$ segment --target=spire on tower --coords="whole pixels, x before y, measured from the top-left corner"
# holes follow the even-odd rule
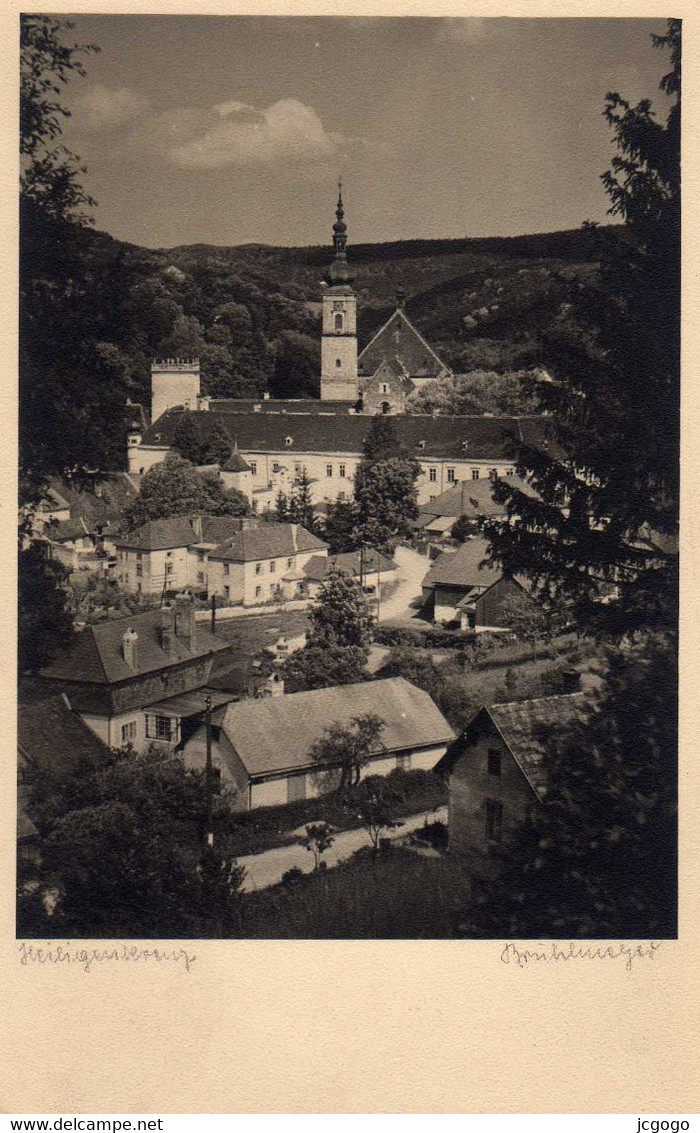
[[[329,279],[331,283],[348,283],[352,277],[347,265],[347,226],[344,220],[344,208],[342,196],[342,179],[338,178],[338,200],[336,210],[336,221],[333,226],[333,242],[334,258],[329,271]]]

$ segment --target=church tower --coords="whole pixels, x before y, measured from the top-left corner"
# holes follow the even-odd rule
[[[333,237],[334,258],[327,275],[327,283],[323,285],[322,306],[321,400],[339,400],[355,403],[359,397],[357,360],[358,356],[356,322],[356,298],[351,285],[353,276],[348,266],[346,253],[347,235],[342,197],[342,185],[339,181],[339,193]]]

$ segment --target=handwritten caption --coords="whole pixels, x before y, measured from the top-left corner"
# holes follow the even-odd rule
[[[570,942],[566,946],[553,941],[535,948],[525,948],[510,941],[505,945],[499,958],[503,964],[513,964],[520,968],[541,963],[545,964],[580,960],[597,961],[603,960],[614,961],[623,960],[625,969],[631,971],[634,961],[640,959],[653,960],[655,953],[662,947],[663,941],[650,941],[638,944],[629,944],[623,942],[597,946],[592,946]]]
[[[196,955],[182,947],[168,949],[123,943],[118,945],[99,948],[91,948],[73,944],[68,941],[60,944],[47,943],[39,945],[22,942],[18,943],[19,961],[22,966],[39,965],[63,965],[79,968],[88,973],[94,965],[115,964],[175,964],[183,967],[186,972],[190,971],[196,959]]]

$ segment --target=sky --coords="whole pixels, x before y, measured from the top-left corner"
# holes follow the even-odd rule
[[[608,203],[600,179],[615,151],[602,111],[605,94],[613,89],[632,102],[648,96],[661,118],[669,105],[657,85],[668,67],[668,55],[652,46],[649,34],[665,32],[663,19],[569,19],[149,16],[79,15],[66,39],[99,45],[100,53],[86,58],[87,76],[72,78],[63,98],[72,115],[64,127],[64,141],[88,166],[82,182],[97,202],[95,226],[119,239],[154,248],[196,243],[231,245],[253,242],[289,246],[329,243],[339,174],[343,180],[349,243],[425,238],[504,236],[577,227],[586,219],[605,222]]]

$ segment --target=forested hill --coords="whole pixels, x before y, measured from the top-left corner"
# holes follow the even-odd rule
[[[149,251],[89,229],[42,224],[24,227],[23,274],[27,316],[23,323],[24,350],[44,373],[56,358],[56,344],[66,337],[65,366],[75,380],[95,386],[95,398],[110,401],[107,429],[113,467],[122,462],[125,425],[114,412],[127,399],[149,402],[150,364],[153,357],[200,357],[204,391],[215,396],[256,397],[266,389],[278,397],[317,397],[320,362],[320,281],[331,257],[330,247],[281,248],[259,245],[228,247],[197,245]],[[405,241],[349,246],[358,297],[360,346],[364,345],[393,309],[396,288],[406,292],[406,310],[420,331],[455,371],[517,369],[537,361],[537,340],[576,293],[581,282],[597,271],[598,239],[586,229],[513,238]],[[64,279],[62,304],[46,308],[44,280]],[[50,410],[36,404],[32,416]],[[57,373],[57,389],[66,383]]]

